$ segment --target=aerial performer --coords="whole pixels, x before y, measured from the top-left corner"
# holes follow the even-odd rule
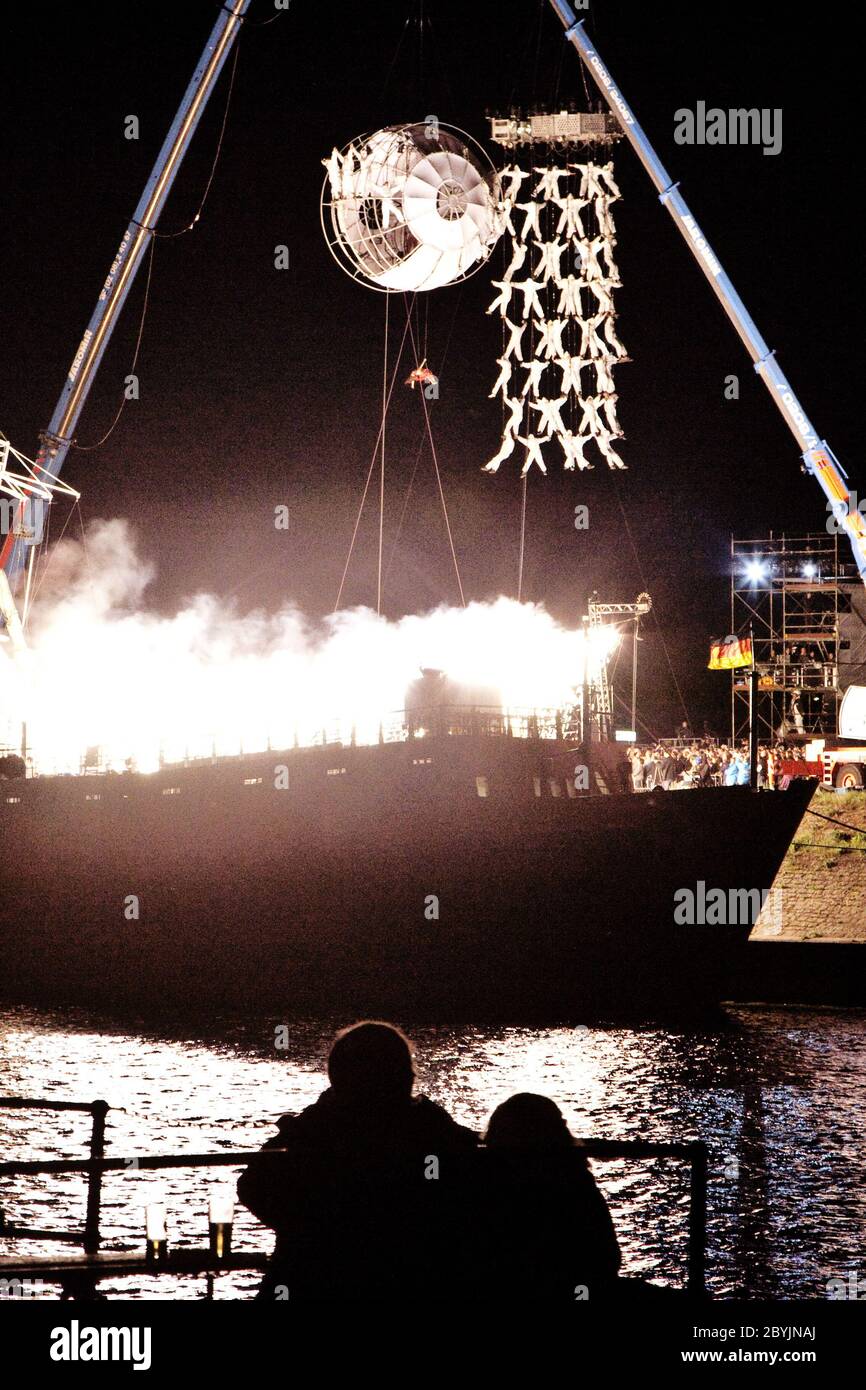
[[[426,358],[411,371],[404,384],[409,386],[414,390],[416,384],[423,386],[429,384],[434,385],[438,384],[438,379],[432,371],[427,365]]]
[[[527,144],[534,155],[542,143],[550,153],[546,163],[532,159],[529,169],[521,169],[515,160],[502,170],[501,184],[508,266],[503,279],[493,279],[495,294],[486,312],[501,317],[504,348],[497,362],[500,371],[490,395],[502,397],[504,413],[502,447],[484,467],[492,473],[513,455],[515,437],[524,449],[522,476],[534,466],[546,473],[545,449],[559,440],[565,469],[592,468],[592,451],[612,469],[625,466],[612,444],[623,436],[617,417],[613,367],[626,359],[626,351],[615,331],[614,291],[620,282],[614,257],[615,229],[612,206],[621,197],[611,164],[588,158],[578,162],[567,145],[558,159],[548,136],[526,134],[532,122],[517,122],[508,149]],[[525,371],[519,396],[509,397],[514,372],[509,360],[513,357]],[[548,365],[558,374],[558,394],[549,391]]]

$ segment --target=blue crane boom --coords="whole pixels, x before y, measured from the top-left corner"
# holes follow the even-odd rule
[[[755,367],[800,447],[804,466],[820,483],[837,523],[848,533],[861,579],[866,585],[866,521],[849,494],[844,470],[826,441],[820,438],[743,303],[686,204],[677,183],[673,182],[584,28],[584,20],[578,22],[569,0],[550,0],[565,29],[565,36],[578,52],[656,188],[663,206],[667,209],[750,354]]]
[[[40,435],[40,447],[35,461],[37,472],[56,477],[60,472],[74,437],[74,431],[105,350],[181,164],[206,105],[238,34],[251,0],[226,0],[218,17],[114,259],[91,318],[73,360],[47,430]],[[0,566],[13,590],[22,569],[30,541],[25,537],[23,521],[26,505],[21,501],[0,551]]]

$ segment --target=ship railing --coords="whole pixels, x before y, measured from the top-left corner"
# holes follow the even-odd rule
[[[0,1178],[81,1174],[87,1178],[87,1199],[84,1226],[78,1230],[42,1229],[9,1222],[0,1209],[0,1239],[69,1243],[81,1246],[83,1254],[63,1256],[28,1255],[0,1255],[0,1288],[33,1280],[60,1285],[63,1298],[92,1299],[99,1280],[134,1275],[207,1275],[207,1297],[213,1297],[213,1277],[218,1274],[265,1270],[271,1255],[264,1250],[236,1250],[220,1258],[208,1250],[179,1245],[156,1264],[144,1251],[103,1251],[101,1227],[102,1178],[106,1172],[127,1173],[171,1169],[228,1168],[241,1170],[253,1161],[276,1161],[288,1152],[284,1149],[172,1154],[142,1154],[105,1158],[105,1131],[109,1105],[103,1100],[79,1102],[0,1097],[0,1109],[85,1112],[92,1116],[88,1158],[83,1159],[17,1160],[0,1162]],[[603,1162],[618,1160],[638,1162],[660,1158],[678,1160],[690,1166],[686,1270],[686,1291],[697,1298],[706,1294],[708,1148],[704,1141],[666,1142],[577,1138],[575,1143],[587,1157]]]
[[[429,736],[480,736],[488,738],[547,739],[568,739],[575,736],[574,719],[570,710],[549,707],[504,709],[492,706],[441,705],[431,708],[392,711],[377,722],[368,722],[365,726],[336,720],[303,732],[284,733],[278,738],[269,737],[253,746],[240,743],[233,750],[222,744],[212,744],[207,751],[176,756],[160,755],[159,767],[194,766],[264,753],[285,751],[292,748],[339,748],[411,741]],[[110,770],[100,750],[91,748],[78,762],[78,776],[102,775]],[[28,775],[39,776],[39,768],[28,767]]]

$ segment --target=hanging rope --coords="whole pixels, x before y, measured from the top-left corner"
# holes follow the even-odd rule
[[[850,824],[811,810],[807,808],[807,814],[814,816],[842,829],[848,830],[860,835],[866,833],[863,827],[857,827]],[[864,849],[866,852],[866,847],[858,846],[849,846],[850,849]],[[821,848],[847,848],[836,846],[821,846]]]
[[[396,380],[409,327],[409,319],[407,315],[407,321],[395,361],[381,422],[374,446],[368,471],[343,571],[333,612],[339,610],[343,590],[348,572],[378,452],[380,440],[384,430],[385,418]]]
[[[415,479],[426,440],[426,431],[422,429],[419,444],[397,527],[392,544],[384,582],[386,589],[393,566]],[[463,282],[461,282],[454,297],[454,308],[448,334],[442,354],[437,363],[437,371],[441,377],[448,354],[456,322],[463,289]],[[425,338],[425,354],[428,346]],[[425,309],[429,301],[425,299]]]
[[[149,259],[141,315],[132,363],[128,375],[134,375],[138,360],[148,306],[153,266],[155,243],[153,234],[151,234]],[[103,446],[113,432],[123,413],[128,399],[125,394],[110,426],[101,439],[91,445],[83,446],[73,440],[71,446],[79,452],[91,452]]]
[[[521,515],[520,529],[517,597],[518,602],[522,602],[525,550],[525,534],[528,475],[524,474],[522,480]]]
[[[691,723],[689,712],[672,664],[667,644],[657,615],[653,608],[653,615],[656,627],[660,637],[664,654],[675,689],[687,721]],[[615,481],[614,487],[619,507],[632,550],[643,588],[647,590],[647,584],[626,512],[621,499],[618,486]]]
[[[379,523],[377,577],[377,614],[381,616],[382,606],[382,580],[383,558],[384,515],[385,461],[385,446],[387,403],[388,399],[387,385],[389,313],[390,295],[385,294],[385,316],[382,393],[382,418],[380,434],[381,444],[380,482],[379,493]]]
[[[47,511],[44,539],[41,543],[33,577],[32,590],[28,602],[28,614],[37,598],[59,544],[62,540],[73,516],[78,515],[81,532],[81,541],[85,562],[85,567],[89,569],[89,558],[86,546],[84,524],[79,498],[70,509],[56,542],[50,544],[50,531],[51,509]]]
[[[206,203],[221,154],[233,90],[240,49],[240,38],[235,42],[227,96],[217,146],[210,172],[197,212],[189,224],[174,232],[165,233],[153,230],[152,235],[161,239],[175,239],[191,231],[198,222]]]
[[[461,605],[466,608],[466,603],[447,507],[430,420],[426,394],[422,388],[420,395],[436,478],[457,583]],[[415,337],[411,327],[411,318],[408,319],[416,367],[420,365]]]

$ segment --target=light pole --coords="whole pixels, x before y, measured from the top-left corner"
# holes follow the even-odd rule
[[[636,704],[637,682],[637,660],[638,650],[637,646],[639,638],[638,634],[640,618],[639,613],[635,613],[633,623],[632,681],[631,710],[631,721],[630,728],[636,735]]]

